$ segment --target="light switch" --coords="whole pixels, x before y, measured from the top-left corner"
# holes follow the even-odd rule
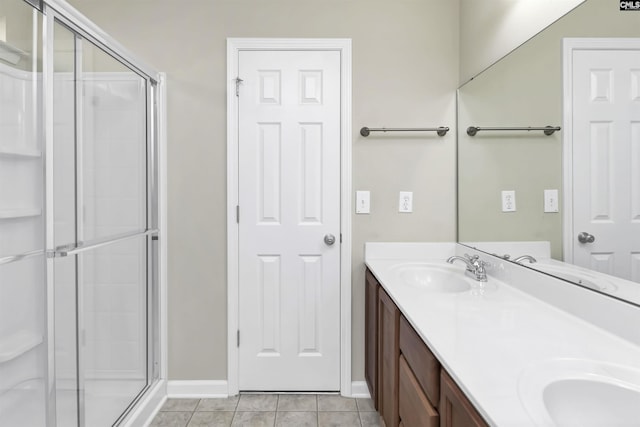
[[[559,204],[558,206],[559,201],[558,190],[556,189],[544,189],[544,213],[555,213],[559,212]]]
[[[514,190],[506,190],[501,192],[502,200],[502,212],[516,212],[516,198]]]
[[[356,214],[370,214],[370,191],[356,191]]]

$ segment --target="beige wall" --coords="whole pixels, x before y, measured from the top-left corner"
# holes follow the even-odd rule
[[[542,1],[510,0],[460,0],[460,83],[465,82],[504,56],[576,6],[585,0],[564,0]],[[606,1],[613,8],[617,8],[617,2]]]
[[[371,190],[372,214],[353,216],[353,380],[363,380],[364,363],[363,351],[364,283],[363,246],[365,241],[450,241],[455,239],[455,131],[442,138],[430,135],[411,136],[392,134],[362,138],[357,131],[363,126],[455,126],[455,91],[458,81],[458,0],[329,0],[318,2],[299,0],[188,0],[72,0],[68,1],[141,58],[168,74],[169,325],[169,379],[192,380],[217,380],[227,378],[226,351],[226,37],[291,37],[352,38],[353,46],[353,189]],[[414,191],[414,214],[397,214],[398,191]]]

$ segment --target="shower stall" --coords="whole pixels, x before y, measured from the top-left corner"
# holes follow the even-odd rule
[[[132,418],[161,382],[160,314],[161,300],[161,240],[159,206],[159,112],[161,100],[161,76],[127,52],[62,0],[0,0],[0,427],[95,427],[132,424]]]

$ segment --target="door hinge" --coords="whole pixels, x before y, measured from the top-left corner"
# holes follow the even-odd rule
[[[340,241],[341,245],[343,241],[342,237],[342,233],[340,233]]]
[[[237,347],[241,346],[240,345],[240,332],[241,331],[237,330]]]
[[[240,212],[239,205],[237,205],[236,208],[236,220],[239,225],[239,220]]]
[[[236,96],[239,97],[239,87],[240,85],[243,81],[243,79],[236,77],[235,81],[236,87]]]

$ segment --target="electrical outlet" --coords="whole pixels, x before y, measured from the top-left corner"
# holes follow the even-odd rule
[[[507,190],[501,192],[502,200],[502,212],[516,212],[516,198],[514,190]]]
[[[558,206],[559,201],[558,190],[556,189],[544,189],[544,213],[555,213],[559,212],[559,204]]]
[[[399,212],[404,213],[411,213],[412,211],[412,206],[413,192],[401,191],[399,197]]]
[[[370,214],[370,191],[356,191],[356,214]]]

